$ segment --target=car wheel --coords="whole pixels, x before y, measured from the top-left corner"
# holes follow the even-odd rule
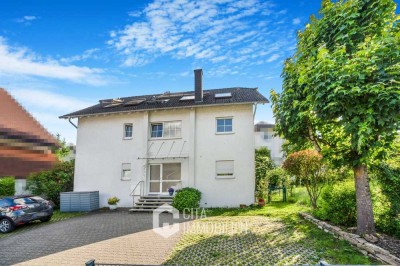
[[[42,222],[46,222],[50,221],[52,216],[46,216],[48,217],[41,218],[40,221]]]
[[[13,229],[14,231],[14,225],[9,219],[5,219],[5,218],[0,220],[0,232],[3,233],[7,233],[12,231]]]

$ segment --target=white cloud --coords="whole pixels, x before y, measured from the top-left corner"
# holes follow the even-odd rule
[[[40,90],[26,89],[15,89],[11,90],[11,94],[19,101],[25,105],[30,106],[37,109],[52,110],[52,112],[56,117],[58,112],[61,112],[60,115],[69,112],[74,111],[88,107],[94,103],[90,103],[92,102],[77,99],[52,92]]]
[[[27,21],[30,21],[35,20],[38,18],[35,16],[24,16],[23,19]]]
[[[92,48],[94,49],[89,49],[84,51],[83,53],[79,55],[75,55],[70,57],[61,58],[60,61],[63,63],[70,63],[78,61],[84,61],[88,59],[93,58],[95,59],[99,57],[95,54],[97,53],[101,50],[97,48]]]
[[[20,18],[14,20],[18,23],[24,23],[26,25],[30,25],[31,22],[38,19],[38,17],[36,16],[30,15],[26,15],[28,16],[24,16]]]
[[[295,38],[295,33],[289,25],[284,24],[278,27],[272,24],[270,16],[285,15],[288,10],[274,10],[274,4],[261,0],[226,0],[204,1],[169,0],[155,0],[146,6],[137,20],[120,30],[110,32],[110,39],[107,43],[116,50],[122,58],[124,66],[141,66],[149,63],[161,56],[168,56],[178,59],[190,58],[202,62],[210,62],[216,64],[232,65],[253,63],[256,56],[259,61],[272,62],[276,60],[270,54],[275,50],[268,50],[268,47],[274,48],[270,42],[280,43],[278,49],[282,49],[288,45],[288,36]]]
[[[299,18],[295,18],[292,20],[292,24],[295,25],[297,25],[301,23],[301,19]]]
[[[25,48],[9,46],[6,42],[5,39],[0,36],[0,74],[9,74],[27,76],[32,76],[57,79],[70,81],[72,82],[93,85],[103,85],[107,82],[100,76],[103,70],[94,68],[84,67],[73,65],[64,65],[55,60],[44,59],[37,55],[29,51]]]
[[[142,13],[141,11],[130,11],[132,12],[128,12],[128,16],[133,17],[140,17]]]
[[[25,108],[31,113],[36,120],[38,120],[52,135],[60,134],[62,138],[65,138],[68,143],[76,143],[76,129],[66,120],[57,118],[60,116],[80,109],[88,107],[96,103],[95,101],[79,99],[50,91],[38,89],[34,88],[40,84],[34,84],[32,89],[30,84],[24,85],[20,84],[18,88],[10,89],[10,94]]]
[[[273,55],[269,57],[269,58],[265,61],[269,63],[275,61],[280,58],[279,54],[273,54]]]

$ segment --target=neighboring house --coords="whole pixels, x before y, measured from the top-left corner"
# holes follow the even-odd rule
[[[255,136],[255,144],[256,150],[263,147],[267,147],[271,152],[271,158],[278,167],[282,164],[284,157],[282,150],[282,146],[284,142],[284,139],[274,135],[275,133],[274,131],[275,125],[264,122],[261,121],[254,126]]]
[[[26,184],[26,177],[31,173],[50,169],[57,160],[56,156],[51,152],[58,145],[55,138],[45,129],[5,90],[0,87],[0,177],[9,176],[14,176],[16,179],[16,194],[20,194],[24,193]]]
[[[119,206],[132,206],[131,191],[142,190],[144,195],[166,195],[168,188],[194,187],[202,192],[201,205],[210,207],[221,206],[239,206],[239,204],[250,204],[254,202],[255,177],[253,115],[255,104],[269,102],[266,98],[260,94],[256,88],[231,88],[208,90],[203,91],[202,82],[202,70],[195,70],[195,91],[140,96],[102,100],[97,105],[60,117],[65,119],[78,118],[74,191],[98,190],[100,194],[100,206],[106,206],[108,197],[116,196],[121,199]]]

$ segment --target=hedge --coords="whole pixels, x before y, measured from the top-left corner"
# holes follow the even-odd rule
[[[4,178],[0,178],[0,196],[13,196],[15,193],[15,178],[13,177],[2,177]]]

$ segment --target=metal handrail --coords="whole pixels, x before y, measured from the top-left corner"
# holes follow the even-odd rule
[[[133,204],[135,204],[135,196],[140,196],[140,197],[144,196],[144,185],[143,187],[144,182],[143,180],[141,181],[139,181],[129,195],[133,197]],[[137,188],[140,184],[140,192],[139,194],[135,194],[135,192]]]

